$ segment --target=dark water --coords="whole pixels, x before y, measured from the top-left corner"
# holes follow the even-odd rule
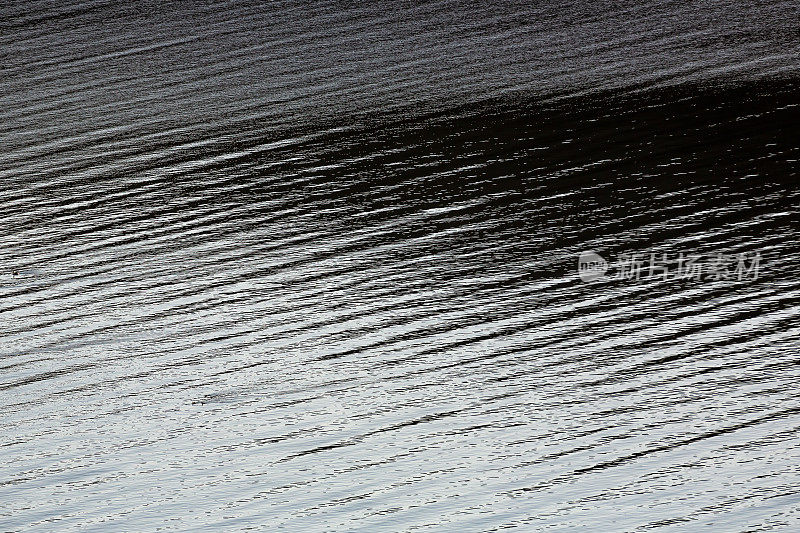
[[[249,3],[6,2],[0,13],[0,531],[89,531],[800,531],[800,244],[798,168],[800,103],[798,4],[791,2],[548,2]],[[743,279],[617,279],[613,272],[591,284],[578,278],[578,255],[590,249],[612,262],[623,254],[761,256],[759,275]]]

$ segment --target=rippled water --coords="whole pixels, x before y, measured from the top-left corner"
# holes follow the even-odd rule
[[[296,3],[194,2],[173,6],[135,0],[127,2],[13,2],[0,8],[0,420],[0,531],[74,531],[237,530],[328,531],[800,531],[800,292],[798,6],[791,2],[626,2],[611,4],[503,2]],[[623,254],[762,255],[758,279],[618,279],[613,273],[587,284],[578,277],[578,255],[590,249],[612,262]]]

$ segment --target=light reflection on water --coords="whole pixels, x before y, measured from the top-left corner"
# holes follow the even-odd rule
[[[499,3],[472,10],[437,2],[405,6],[406,13],[328,4],[302,14],[296,5],[197,4],[163,20],[131,1],[123,6],[17,4],[3,8],[4,73],[10,92],[1,96],[0,214],[0,401],[0,528],[4,530],[279,530],[302,531],[692,530],[731,531],[797,529],[800,405],[796,398],[799,328],[797,141],[797,41],[789,38],[792,5],[674,7],[662,2],[605,8]],[[575,267],[585,249],[610,258],[626,252],[763,253],[760,277],[749,281],[618,280],[583,284]],[[704,30],[697,16],[726,13]]]

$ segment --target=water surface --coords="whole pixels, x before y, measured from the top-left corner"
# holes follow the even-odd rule
[[[798,226],[798,8],[792,2],[627,2],[593,7],[574,2],[528,3],[401,2],[396,4],[193,2],[170,8],[153,2],[13,2],[0,8],[0,143],[0,523],[2,531],[503,531],[793,531],[800,528],[800,403],[797,399],[800,298]],[[624,254],[762,254],[758,279],[605,279],[585,284],[577,274],[577,255],[591,249],[612,261]]]

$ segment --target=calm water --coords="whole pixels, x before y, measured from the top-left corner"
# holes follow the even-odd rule
[[[271,2],[93,2],[11,1],[0,11],[0,531],[600,531],[800,531],[800,199],[798,123],[800,115],[800,7],[794,2],[495,2],[477,6],[464,2]],[[612,262],[622,254],[762,255],[758,279],[616,279],[614,268],[598,282],[584,283],[577,274],[578,255],[591,249]]]

